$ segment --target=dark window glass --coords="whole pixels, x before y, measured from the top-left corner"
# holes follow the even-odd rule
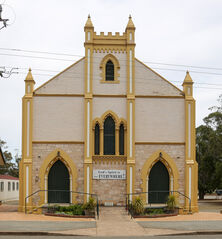
[[[119,130],[119,151],[120,155],[124,155],[124,126],[125,125],[121,124]]]
[[[17,181],[16,185],[16,189],[18,192],[19,188],[19,183]]]
[[[61,160],[57,160],[53,165],[50,170],[48,176],[48,203],[70,203],[70,177],[69,172],[66,166]]]
[[[106,81],[114,81],[114,65],[112,61],[110,59],[106,64]]]
[[[13,182],[12,185],[12,189],[14,192],[15,188],[15,182]]]
[[[95,142],[94,140],[95,144],[95,155],[99,155],[100,147],[99,148],[100,142],[100,129],[99,124],[96,124],[95,127]]]
[[[8,191],[11,191],[11,184],[12,183],[8,182]]]
[[[1,182],[1,192],[5,191],[4,190],[4,182]]]
[[[111,116],[108,116],[105,121],[104,124],[104,155],[115,155],[115,123]]]

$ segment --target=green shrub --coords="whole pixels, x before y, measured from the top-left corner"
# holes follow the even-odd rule
[[[164,214],[165,213],[163,208],[147,208],[145,211],[146,214],[155,215],[160,214]]]
[[[60,214],[75,215],[83,215],[84,213],[83,205],[77,204],[73,205],[67,206],[58,206],[54,207],[54,209],[56,212],[56,214]]]
[[[133,213],[137,215],[140,215],[144,213],[144,205],[142,199],[139,197],[137,197],[133,199],[132,206]]]
[[[94,198],[90,197],[89,196],[88,202],[84,204],[84,207],[83,205],[84,210],[86,210],[93,211],[95,208],[96,204]]]
[[[176,206],[176,197],[173,195],[169,195],[168,197],[167,204],[167,208],[170,210],[174,210]]]

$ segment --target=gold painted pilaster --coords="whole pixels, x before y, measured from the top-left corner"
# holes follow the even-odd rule
[[[26,77],[25,82],[25,94],[22,100],[22,159],[19,165],[20,167],[19,171],[21,176],[22,174],[23,176],[24,177],[19,177],[20,188],[19,203],[19,211],[23,211],[25,210],[24,205],[25,207],[25,197],[26,197],[32,193],[32,152],[33,118],[33,93],[35,82],[32,75],[31,70],[30,68],[29,71]],[[30,198],[27,203],[27,206],[29,209],[32,204],[32,199]]]
[[[135,173],[135,41],[134,43],[135,37],[135,27],[132,20],[132,19],[130,15],[129,20],[125,31],[126,35],[126,39],[127,45],[126,43],[127,52],[126,50],[127,56],[127,193],[134,193]],[[131,182],[132,184],[130,189],[130,186]]]
[[[193,97],[193,82],[189,74],[189,72],[187,72],[186,76],[183,83],[183,89],[185,96],[185,133],[185,188],[185,195],[189,197],[191,197],[191,208],[192,212],[197,212],[198,210],[197,196],[198,192],[198,165],[196,161],[196,147],[195,136],[196,138],[195,131],[195,101]],[[185,200],[185,209],[189,209],[189,199]]]
[[[84,154],[84,192],[87,193],[91,193],[92,191],[92,162],[93,146],[92,123],[92,117],[93,97],[93,93],[92,95],[93,89],[92,83],[93,81],[93,44],[94,28],[89,15],[88,18],[84,28],[85,34],[85,44],[84,42],[85,50],[85,128],[85,136],[84,143],[85,141]],[[86,196],[85,194],[84,201],[86,202],[88,198],[87,194]],[[89,172],[87,170],[88,168]]]

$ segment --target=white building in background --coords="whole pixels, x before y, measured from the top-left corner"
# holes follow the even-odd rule
[[[17,200],[19,199],[19,178],[14,177],[9,175],[0,175],[0,201],[4,201]]]

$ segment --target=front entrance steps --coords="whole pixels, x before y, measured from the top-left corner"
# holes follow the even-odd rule
[[[143,228],[133,219],[131,219],[131,217],[127,212],[124,207],[100,207],[100,216],[98,220],[97,221],[97,235],[104,236],[143,236],[145,232]]]

